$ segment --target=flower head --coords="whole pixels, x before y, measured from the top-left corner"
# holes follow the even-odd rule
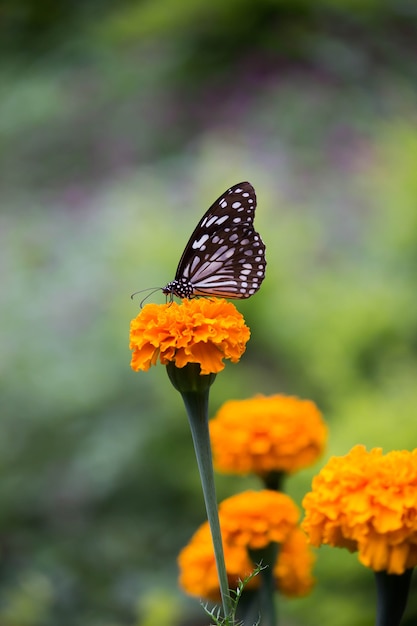
[[[220,503],[219,510],[220,521],[224,542],[254,550],[266,547],[272,542],[282,543],[297,524],[299,513],[298,509],[290,497],[280,492],[265,489],[260,491],[249,490],[230,497]]]
[[[283,472],[292,472],[312,464],[323,451],[327,438],[327,428],[316,405],[310,401],[281,395],[265,396],[260,395],[250,399],[229,401],[224,404],[210,423],[210,430],[215,467],[219,471],[244,474],[252,472],[262,475],[272,471]]]
[[[159,360],[163,365],[172,362],[180,369],[189,363],[198,363],[201,367],[201,374],[217,373],[224,368],[223,359],[227,358],[237,363],[245,349],[250,333],[249,329],[245,324],[243,317],[232,304],[223,299],[201,299],[183,300],[180,305],[175,302],[161,305],[149,304],[144,307],[136,318],[132,320],[130,328],[130,347],[133,351],[131,365],[134,370],[147,370]]]
[[[347,548],[352,551],[358,551],[359,562],[376,571],[384,570],[390,574],[401,574],[406,570],[417,565],[417,451],[393,451],[383,456],[380,447],[367,452],[364,446],[357,445],[344,457],[333,457],[314,479],[312,491],[305,496],[303,503],[306,513],[302,526],[315,546],[323,544]]]
[[[178,562],[180,571],[179,582],[181,587],[189,594],[218,602],[220,594],[215,561],[208,523],[206,522],[196,532],[187,546],[183,548],[178,557]],[[298,597],[307,594],[312,588],[314,581],[311,572],[314,560],[311,550],[307,544],[305,534],[296,526],[281,545],[279,555],[274,568],[274,577],[276,589],[288,597]],[[224,540],[224,549],[227,575],[230,589],[236,589],[239,580],[245,580],[254,569],[255,563],[250,559],[246,546],[231,543]],[[258,588],[260,583],[260,576],[255,576],[248,583],[245,589],[249,590]]]

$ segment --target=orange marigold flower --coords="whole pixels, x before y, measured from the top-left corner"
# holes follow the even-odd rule
[[[318,409],[312,401],[282,395],[264,396],[260,395],[250,399],[229,401],[224,404],[210,423],[210,430],[215,468],[220,471],[243,474],[252,472],[262,475],[272,471],[283,472],[293,472],[311,464],[321,455],[327,440],[327,428]]]
[[[280,492],[265,489],[260,491],[249,490],[230,497],[220,503],[219,514],[222,533],[225,542],[256,550],[268,546],[271,542],[282,543],[297,524],[299,513],[298,508],[290,497]]]
[[[417,451],[392,451],[384,456],[380,447],[367,452],[364,446],[357,445],[344,457],[332,457],[327,464],[313,480],[312,491],[305,496],[303,503],[306,513],[302,526],[315,546],[323,544],[347,548],[351,551],[358,551],[358,558],[362,564],[376,571],[384,570],[390,574],[401,574],[406,570],[417,565]]]
[[[184,591],[188,594],[216,602],[220,601],[220,591],[209,526],[206,521],[196,532],[187,546],[183,548],[178,557],[178,562],[180,571],[179,582]],[[288,597],[297,597],[305,595],[310,591],[314,583],[314,579],[311,573],[314,559],[304,534],[297,526],[288,536],[281,546],[278,558],[274,569],[275,587],[284,595]],[[255,565],[251,560],[245,547],[224,541],[224,551],[229,588],[236,589],[240,580],[247,578],[254,569]],[[256,576],[249,581],[244,588],[248,590],[258,588],[260,583],[260,577]]]
[[[200,363],[201,374],[217,373],[224,368],[223,358],[227,358],[234,362],[238,362],[245,349],[250,333],[249,329],[245,324],[243,317],[237,310],[233,304],[223,299],[201,298],[192,300],[185,299],[179,304],[172,302],[160,305],[154,304],[147,304],[130,324],[130,347],[133,351],[131,365],[134,370],[147,370],[159,360],[163,364],[173,362],[180,369],[189,363]]]

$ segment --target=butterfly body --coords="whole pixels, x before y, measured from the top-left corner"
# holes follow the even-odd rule
[[[189,298],[200,296],[210,296],[237,299],[248,298],[257,292],[265,276],[266,261],[265,256],[265,247],[259,234],[254,230],[253,223],[256,206],[256,195],[251,183],[242,182],[225,191],[213,204],[204,215],[191,236],[179,262],[174,280],[162,288],[162,292],[170,297]]]

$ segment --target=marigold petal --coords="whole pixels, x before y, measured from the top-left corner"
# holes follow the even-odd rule
[[[252,549],[262,548],[273,542],[282,543],[297,524],[299,513],[298,509],[289,496],[278,492],[268,490],[256,491],[249,490],[226,499],[219,505],[219,514],[222,531],[225,542],[242,545]]]
[[[303,596],[309,593],[314,585],[315,580],[312,574],[312,570],[315,558],[308,544],[307,538],[304,532],[298,526],[290,534],[280,548],[278,560],[274,568],[274,573],[276,580],[276,585],[280,592],[287,597],[298,597]]]
[[[131,363],[131,368],[136,371],[141,370],[147,370],[156,363],[158,356],[159,350],[150,344],[146,344],[141,350],[134,350],[132,354]]]
[[[225,355],[216,345],[208,342],[203,344],[196,344],[191,347],[184,356],[183,359],[179,360],[179,354],[176,358],[176,363],[178,367],[182,367],[181,362],[185,365],[189,362],[201,363],[201,374],[217,373],[224,369],[223,359]]]

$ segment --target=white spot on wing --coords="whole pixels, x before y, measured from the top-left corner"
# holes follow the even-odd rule
[[[209,235],[206,233],[202,235],[199,240],[195,240],[192,245],[193,250],[194,249],[198,249],[202,247],[205,242],[209,239]]]
[[[228,220],[229,216],[228,215],[224,215],[216,220],[216,224],[219,225],[223,224],[224,222]]]

